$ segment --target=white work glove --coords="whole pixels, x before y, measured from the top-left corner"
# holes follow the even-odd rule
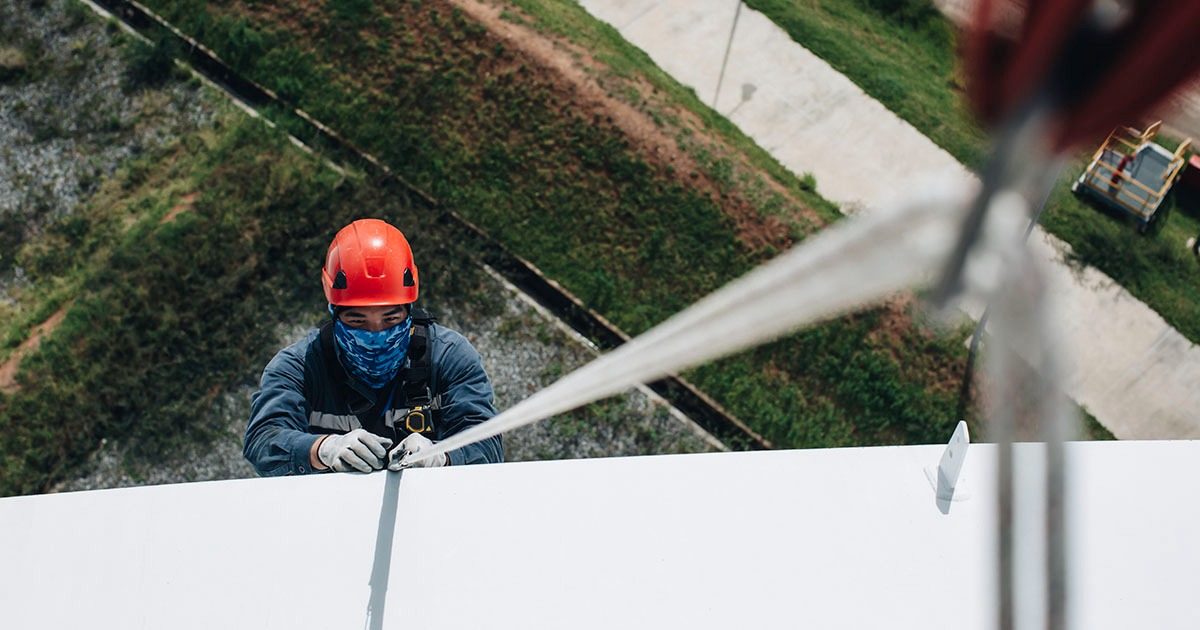
[[[401,470],[400,460],[407,455],[418,453],[421,449],[432,447],[432,443],[429,439],[418,433],[413,433],[400,442],[392,453],[388,470]],[[440,467],[448,464],[448,454],[442,454],[411,464],[412,467]]]
[[[323,464],[337,472],[357,471],[366,473],[384,468],[387,450],[392,444],[392,440],[378,436],[364,429],[357,429],[343,435],[331,435],[325,438],[318,448],[318,457]]]

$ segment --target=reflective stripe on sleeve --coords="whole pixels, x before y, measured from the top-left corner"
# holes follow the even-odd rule
[[[357,416],[349,415],[336,415],[313,411],[309,417],[309,423],[311,427],[347,432],[362,428],[362,426]]]

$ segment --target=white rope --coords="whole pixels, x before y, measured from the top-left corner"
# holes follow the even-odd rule
[[[772,261],[734,281],[647,332],[582,367],[493,418],[401,460],[403,467],[572,409],[628,389],[774,339],[799,328],[877,301],[898,290],[932,278],[951,250],[967,207],[968,191],[941,186],[925,186],[926,195],[888,209],[861,213],[819,233]]]

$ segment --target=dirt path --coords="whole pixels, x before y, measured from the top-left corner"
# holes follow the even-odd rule
[[[689,184],[714,201],[736,222],[741,240],[754,250],[768,245],[782,250],[791,245],[790,232],[781,217],[763,215],[750,200],[723,189],[707,175],[706,169],[681,147],[676,137],[680,129],[663,122],[663,118],[675,118],[692,131],[704,132],[703,125],[692,112],[666,103],[646,81],[607,76],[605,65],[594,58],[590,51],[504,18],[503,13],[515,11],[511,6],[479,0],[444,0],[485,26],[491,34],[503,40],[507,45],[519,50],[548,72],[548,78],[573,94],[580,111],[610,119],[622,130],[637,152],[649,163],[691,175]],[[824,225],[823,219],[770,177],[763,182],[773,191],[790,199],[804,220],[815,226]],[[642,104],[637,107],[614,95],[617,91],[610,83],[619,81],[635,90]],[[741,163],[746,171],[752,170],[736,152],[720,146],[718,141],[713,141],[709,149]],[[654,110],[661,112],[669,110],[669,117],[651,115]]]
[[[16,380],[16,375],[21,361],[27,356],[35,352],[40,345],[42,338],[52,333],[61,323],[66,315],[68,307],[64,306],[42,323],[34,328],[33,332],[26,340],[21,343],[9,358],[0,365],[0,391],[10,395],[20,390]]]

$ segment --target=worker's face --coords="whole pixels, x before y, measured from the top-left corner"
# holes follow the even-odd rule
[[[387,306],[351,307],[339,313],[339,320],[348,327],[374,332],[378,332],[403,323],[408,317],[408,305],[393,305]]]

